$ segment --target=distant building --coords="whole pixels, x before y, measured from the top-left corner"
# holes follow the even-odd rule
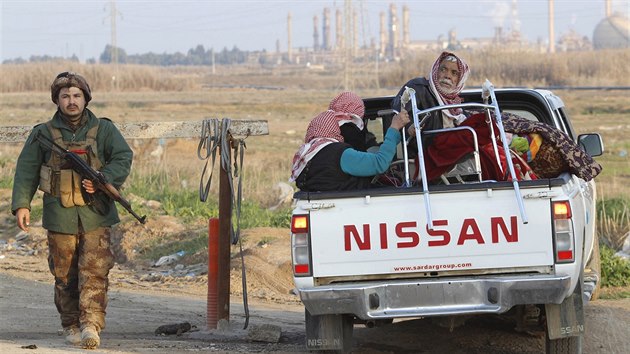
[[[630,23],[628,18],[618,13],[616,13],[601,21],[595,28],[593,36],[593,45],[594,49],[619,49],[630,48]]]
[[[557,46],[557,51],[583,51],[592,50],[593,48],[591,41],[586,36],[582,36],[573,30],[572,30],[567,33],[563,34],[558,41]]]

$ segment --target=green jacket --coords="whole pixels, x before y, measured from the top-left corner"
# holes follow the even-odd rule
[[[118,188],[123,184],[130,172],[132,162],[133,152],[116,126],[108,119],[99,119],[90,110],[86,108],[88,119],[86,124],[80,127],[74,132],[67,126],[58,112],[52,117],[52,126],[61,130],[64,141],[85,141],[88,130],[99,122],[99,126],[96,137],[98,159],[105,165],[100,170],[109,182]],[[76,206],[67,208],[62,206],[59,198],[48,194],[44,194],[43,203],[43,227],[48,230],[59,233],[78,234],[79,217],[85,232],[101,227],[112,226],[120,221],[114,201],[105,196],[100,192],[96,192],[97,197],[103,202],[105,211],[97,212],[92,206]],[[47,162],[52,152],[33,138],[40,130],[45,136],[52,137],[45,123],[34,126],[17,160],[12,197],[12,211],[14,215],[18,208],[30,208],[31,201],[38,188],[39,182],[41,165]]]

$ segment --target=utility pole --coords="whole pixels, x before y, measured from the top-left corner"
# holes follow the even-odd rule
[[[549,22],[549,45],[548,49],[549,53],[555,53],[555,45],[554,24],[554,2],[553,0],[549,0],[548,2]]]
[[[344,18],[345,22],[345,29],[343,45],[344,45],[344,90],[348,91],[353,89],[351,81],[351,72],[350,74],[352,55],[351,38],[353,38],[352,33],[353,26],[352,25],[352,19],[353,15],[352,8],[352,0],[345,0]]]
[[[288,43],[287,55],[288,57],[288,62],[290,65],[293,61],[292,54],[292,19],[291,12],[289,12],[287,18],[287,23]]]
[[[118,13],[116,9],[116,0],[110,0],[110,12],[111,34],[111,53],[110,51],[111,59],[111,63],[114,68],[114,75],[112,78],[112,86],[115,91],[118,91],[119,86],[118,82],[119,78],[118,57],[118,50],[116,28],[116,18]]]
[[[216,74],[215,57],[215,52],[213,48],[211,48],[212,56],[212,75],[214,75]]]

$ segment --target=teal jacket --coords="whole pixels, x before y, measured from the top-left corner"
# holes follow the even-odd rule
[[[397,130],[393,128],[388,128],[384,140],[377,153],[363,152],[351,148],[344,150],[340,159],[340,164],[342,171],[353,176],[368,177],[384,173],[389,167],[396,152],[397,145],[401,140],[401,133]]]
[[[99,119],[90,110],[85,108],[88,118],[86,124],[80,127],[74,132],[67,126],[58,112],[52,117],[52,126],[61,130],[64,141],[85,141],[88,130],[99,123],[96,139],[98,159],[105,165],[100,170],[107,180],[117,188],[121,186],[129,175],[132,163],[133,153],[121,133],[109,119]],[[101,227],[114,225],[120,221],[114,201],[105,196],[100,192],[94,193],[104,206],[99,212],[92,206],[76,206],[67,208],[62,206],[59,198],[48,194],[44,194],[43,203],[43,227],[48,230],[59,233],[74,234],[78,233],[79,218],[85,232]],[[31,201],[38,188],[41,165],[47,162],[51,153],[45,146],[41,146],[34,138],[38,131],[47,136],[52,137],[46,124],[39,124],[33,128],[17,160],[12,197],[12,211],[14,215],[18,208],[30,208]]]

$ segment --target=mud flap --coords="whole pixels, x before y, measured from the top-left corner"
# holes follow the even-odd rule
[[[312,315],[305,309],[306,343],[307,350],[332,350],[345,353],[351,351],[352,346],[353,316],[347,315]]]
[[[580,279],[572,295],[567,298],[560,304],[545,304],[546,321],[548,336],[550,340],[568,337],[579,336],[584,334],[584,316],[582,290],[582,280]]]

